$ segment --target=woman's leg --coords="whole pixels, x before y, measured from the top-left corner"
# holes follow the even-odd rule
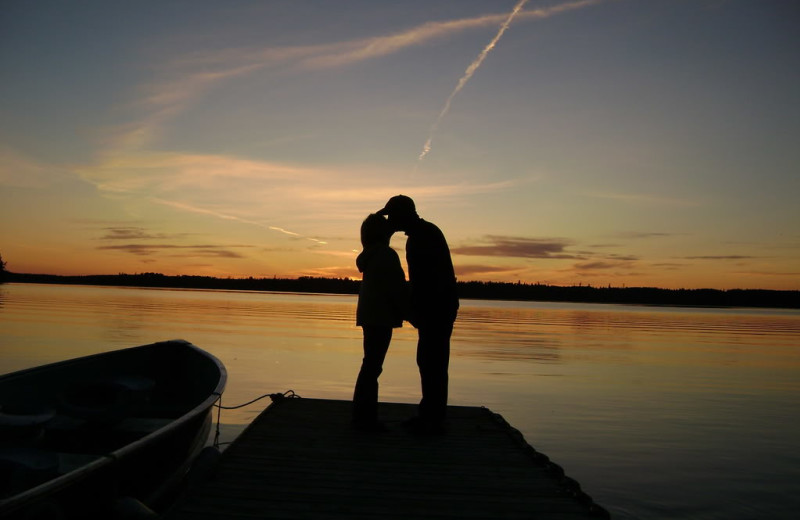
[[[385,327],[363,326],[363,339],[364,355],[360,371],[356,383],[353,401],[353,421],[361,423],[373,423],[377,421],[378,386],[378,379],[382,371],[382,366],[392,338],[392,327]]]

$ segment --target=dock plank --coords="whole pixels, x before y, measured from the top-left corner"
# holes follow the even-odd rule
[[[575,481],[564,476],[563,470],[525,442],[521,434],[495,413],[480,407],[448,407],[448,431],[442,436],[416,436],[405,431],[400,423],[415,413],[416,405],[380,403],[380,415],[390,429],[384,433],[363,433],[350,429],[350,401],[284,398],[270,405],[225,451],[213,476],[189,491],[164,517],[172,520],[235,519],[358,519],[362,518],[501,519],[561,519],[608,518],[608,513],[583,492]]]

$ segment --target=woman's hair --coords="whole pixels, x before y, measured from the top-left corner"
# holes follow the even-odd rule
[[[382,216],[375,214],[371,214],[366,217],[361,226],[361,242],[363,247],[367,247],[374,244],[383,243],[388,245],[392,232],[391,228],[387,220]]]

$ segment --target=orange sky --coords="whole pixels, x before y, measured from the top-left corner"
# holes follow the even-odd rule
[[[794,7],[772,2],[577,1],[528,3],[510,19],[515,3],[477,0],[393,4],[349,1],[332,5],[305,2],[195,3],[190,14],[176,4],[161,10],[152,5],[98,3],[83,10],[16,2],[0,22],[0,220],[0,251],[10,271],[63,274],[154,272],[238,277],[359,276],[355,267],[360,221],[398,192],[415,198],[421,216],[439,225],[448,239],[459,279],[626,286],[800,289],[799,136],[800,132],[800,36],[791,22]],[[405,236],[397,235],[391,244],[402,253]]]

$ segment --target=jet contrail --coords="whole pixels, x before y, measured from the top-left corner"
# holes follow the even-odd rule
[[[325,245],[327,242],[291,231],[275,226],[271,226],[257,221],[251,220],[228,214],[218,212],[174,201],[170,201],[158,198],[150,198],[154,202],[194,213],[209,215],[225,220],[229,220],[257,226],[288,235],[300,239],[308,240],[316,243]]]
[[[441,111],[431,127],[428,138],[418,158],[419,162],[430,152],[433,136],[442,120],[448,112],[453,99],[461,90],[480,66],[490,51],[494,48],[509,26],[511,22],[528,0],[520,0],[516,5],[503,23],[495,36],[472,63],[468,67],[455,88],[447,99]]]

